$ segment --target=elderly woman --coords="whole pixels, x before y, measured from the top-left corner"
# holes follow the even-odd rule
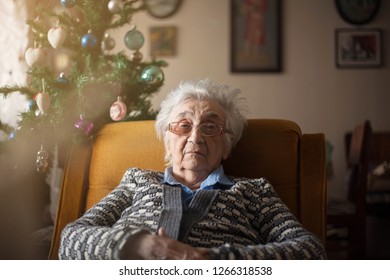
[[[156,122],[157,135],[165,142],[167,167],[164,173],[134,168],[128,169],[118,187],[76,221],[70,224],[63,230],[59,255],[61,259],[322,259],[326,257],[320,241],[312,234],[304,229],[277,195],[268,181],[263,178],[258,179],[232,178],[225,175],[220,161],[226,158],[240,138],[246,122],[238,97],[239,91],[206,79],[193,82],[182,82],[177,89],[173,90],[162,103]]]

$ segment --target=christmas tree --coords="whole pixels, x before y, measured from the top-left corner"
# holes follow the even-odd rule
[[[110,122],[149,119],[154,119],[157,112],[152,109],[150,98],[163,85],[164,77],[162,67],[166,66],[165,61],[155,61],[145,62],[140,50],[144,43],[144,36],[131,21],[135,13],[145,10],[146,6],[142,0],[56,0],[62,11],[57,11],[49,6],[37,6],[37,17],[27,21],[31,29],[33,45],[25,52],[25,60],[29,67],[27,85],[13,85],[0,88],[0,93],[6,96],[11,93],[18,92],[25,94],[30,101],[30,110],[21,113],[17,131],[10,132],[10,128],[0,124],[2,129],[10,134],[10,140],[2,143],[0,154],[6,150],[5,146],[18,142],[28,143],[32,138],[37,139],[41,147],[37,155],[37,170],[44,173],[48,167],[48,149],[52,148],[54,143],[89,142],[102,126]],[[128,58],[124,51],[114,54],[110,52],[115,47],[115,40],[109,35],[110,31],[129,24],[129,30],[124,37],[125,46],[133,53]],[[67,59],[67,65],[59,74],[55,62],[56,53],[60,53]]]

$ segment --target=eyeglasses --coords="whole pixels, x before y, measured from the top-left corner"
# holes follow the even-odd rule
[[[225,131],[224,126],[219,124],[213,123],[205,123],[198,125],[194,125],[190,123],[186,122],[173,122],[169,124],[169,131],[175,134],[180,135],[189,135],[195,127],[199,127],[202,136],[216,136],[221,134]]]

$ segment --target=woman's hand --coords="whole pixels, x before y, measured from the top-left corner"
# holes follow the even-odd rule
[[[168,236],[163,228],[159,228],[157,235],[141,232],[129,240],[123,249],[122,255],[124,258],[137,259],[170,259],[175,260],[179,259],[186,260],[184,259],[192,260],[196,259],[199,260],[208,259],[208,249],[204,248],[196,248],[176,240],[172,239]]]

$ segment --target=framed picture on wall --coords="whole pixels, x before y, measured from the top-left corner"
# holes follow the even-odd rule
[[[336,29],[335,34],[336,52],[335,50],[336,62],[336,66],[339,68],[372,68],[381,67],[383,64],[382,35],[382,29],[344,28],[342,29]]]
[[[280,0],[231,0],[231,72],[280,72],[281,70],[281,13]]]
[[[177,26],[160,26],[156,27],[150,27],[150,35],[151,53],[152,57],[171,57],[177,54]]]

